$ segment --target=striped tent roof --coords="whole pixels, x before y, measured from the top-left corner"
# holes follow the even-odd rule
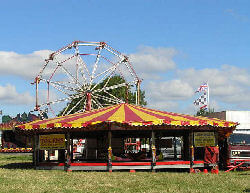
[[[235,127],[238,123],[224,121],[214,118],[200,117],[196,117],[188,115],[181,114],[150,109],[146,108],[125,103],[124,103],[104,108],[87,112],[77,113],[45,120],[39,120],[28,123],[21,125],[16,126],[17,130],[27,131],[38,130],[42,130],[58,128],[86,128],[90,126],[96,126],[105,123],[115,122],[121,125],[123,125],[131,128],[132,127],[156,125],[160,125],[179,126],[183,127],[192,126],[210,126],[224,128],[231,128]]]
[[[11,122],[5,123],[1,123],[0,126],[0,130],[13,130],[13,128],[17,125],[23,124],[21,123],[23,122],[12,121]]]

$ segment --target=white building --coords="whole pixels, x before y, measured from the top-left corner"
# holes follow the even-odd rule
[[[234,132],[236,134],[250,134],[250,111],[223,111],[221,112],[215,112],[208,115],[208,117],[212,117],[222,119],[228,121],[238,122],[239,124]]]

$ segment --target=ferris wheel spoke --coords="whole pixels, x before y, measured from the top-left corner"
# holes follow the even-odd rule
[[[86,111],[85,110],[85,108],[83,108],[81,109],[76,112],[77,113]],[[87,106],[86,105],[86,100],[84,100],[84,102],[83,107]]]
[[[105,100],[105,102],[109,102],[109,106],[110,105],[115,103],[112,103],[110,99],[108,99],[100,98],[100,101],[101,99],[103,103]],[[101,105],[102,107],[108,104],[106,103]],[[94,103],[95,103],[95,102],[94,101]],[[99,107],[98,106],[98,108],[99,108]]]
[[[40,104],[40,108],[41,107],[48,105],[55,104],[56,103],[63,102],[71,100],[82,97],[85,95],[83,94],[77,94],[75,95],[71,95],[67,97],[62,98],[51,101],[46,103]]]
[[[95,94],[94,96],[101,99],[114,103],[122,103],[123,101],[119,99],[118,100],[115,98],[108,97],[103,95]]]
[[[131,64],[126,57],[126,60],[124,62],[132,77],[135,77],[135,81],[136,80],[138,81],[139,79],[133,68]],[[122,59],[123,57],[124,59],[124,56],[120,56],[122,55],[117,51],[115,50],[110,46],[106,44],[105,49],[110,52]]]
[[[77,86],[80,90],[84,90],[82,88],[83,86],[78,82],[77,81],[75,77],[64,67],[62,65],[62,68],[68,76],[70,78],[76,83]]]
[[[112,72],[115,67],[113,66],[108,69],[96,75],[94,78],[97,78],[102,75],[106,73],[109,73],[111,70]]]
[[[99,108],[103,108],[103,107],[96,97],[94,95],[93,98],[95,100],[91,100],[94,102],[92,103],[95,103],[98,108],[99,110]]]
[[[112,76],[112,75],[119,66],[120,64],[124,62],[125,59],[124,58],[118,62],[114,67],[114,68],[109,77],[104,86],[105,87],[106,87],[110,80]]]
[[[94,84],[96,85],[92,88],[91,89],[92,92],[97,86],[99,84],[104,80],[105,80],[106,76],[107,78],[109,74],[109,77],[105,85],[104,86],[105,88],[110,79],[113,73],[117,67],[118,65],[119,67],[119,63],[120,64],[124,61],[121,60],[115,64],[116,65],[111,68],[113,69],[108,72],[110,73],[108,73],[99,80],[97,84]],[[91,85],[90,86],[91,88]]]
[[[92,73],[90,79],[90,85],[88,89],[90,89],[91,84],[92,85],[95,73],[97,69],[100,57],[101,51],[102,50],[101,47],[98,51],[98,53],[96,57],[95,63],[93,67]]]
[[[78,82],[79,80],[79,47],[77,46],[75,47],[76,61],[76,78]]]
[[[91,76],[89,71],[85,62],[82,58],[83,57],[79,57],[80,59],[80,61],[83,67],[86,71],[89,77]]]
[[[60,88],[56,85],[53,85],[52,83],[53,88],[54,88],[64,94],[70,96],[70,94],[69,94],[65,91]]]
[[[66,114],[67,115],[71,113],[84,99],[85,101],[85,97],[84,97],[78,101]],[[84,105],[83,108],[85,108]]]
[[[115,99],[117,99],[115,100],[119,102],[117,103],[124,103],[124,101],[116,97],[110,93],[105,91],[104,92],[109,95]]]
[[[79,89],[78,89],[71,87],[65,85],[59,82],[50,81],[49,83],[53,86],[56,87],[57,86],[69,91],[75,92],[79,92]]]
[[[56,73],[60,66],[61,68],[62,64],[68,61],[76,56],[77,55],[73,55],[69,57],[64,60],[60,61],[57,60],[57,58],[53,58],[50,60],[54,60],[55,59],[57,65],[56,66],[54,70],[49,79],[49,82],[51,80]]]
[[[66,108],[64,110],[62,114],[62,116],[64,116],[68,110],[70,106],[70,103],[68,103]]]
[[[99,92],[106,91],[118,88],[122,87],[127,86],[127,83],[121,83],[117,85],[113,85],[108,87],[104,87],[100,89],[93,90],[92,94],[93,93]]]
[[[82,58],[80,56],[79,58],[80,64],[82,68],[80,68],[80,73],[83,78],[84,88],[85,89],[86,89],[87,81],[86,74],[85,76],[84,69],[87,73],[88,77],[90,77],[91,76],[86,64]]]

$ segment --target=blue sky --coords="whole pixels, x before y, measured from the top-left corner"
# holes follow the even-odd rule
[[[1,2],[0,11],[0,107],[4,114],[14,115],[20,112],[27,111],[34,106],[34,89],[30,84],[35,76],[39,71],[39,61],[34,61],[35,65],[28,59],[36,52],[48,50],[56,50],[75,40],[92,41],[105,41],[118,50],[130,56],[135,61],[134,65],[137,72],[143,79],[143,88],[146,92],[149,107],[165,110],[193,114],[195,109],[192,103],[197,96],[193,94],[197,87],[205,81],[209,81],[211,93],[210,92],[211,106],[217,110],[248,110],[250,106],[250,88],[249,62],[250,24],[249,1],[245,0],[236,1],[230,0],[190,0],[176,1],[160,0],[156,1],[150,0],[133,0],[122,1],[104,0],[100,1],[94,0],[73,0],[69,1],[63,0],[38,0],[28,1],[11,0]],[[139,60],[145,56],[152,59],[147,61]],[[30,70],[30,75],[26,73]]]

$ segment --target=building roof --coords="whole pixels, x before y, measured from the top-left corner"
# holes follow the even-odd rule
[[[13,128],[17,125],[23,124],[21,122],[11,121],[12,122],[5,123],[1,123],[0,126],[0,130],[6,130],[4,131],[9,130],[13,130]]]
[[[142,107],[125,103],[120,104],[86,112],[72,114],[44,120],[39,120],[24,124],[16,126],[15,130],[22,131],[44,131],[48,130],[52,131],[58,129],[68,129],[72,130],[81,128],[83,129],[95,128],[95,130],[102,130],[107,129],[107,125],[113,123],[125,129],[144,130],[149,129],[149,126],[162,126],[166,129],[174,128],[185,129],[192,127],[193,129],[196,128],[197,130],[205,127],[210,129],[219,128],[224,128],[223,131],[227,130],[231,133],[233,129],[238,123],[220,120],[215,118],[201,117],[197,117],[189,115],[175,113],[156,110]]]

